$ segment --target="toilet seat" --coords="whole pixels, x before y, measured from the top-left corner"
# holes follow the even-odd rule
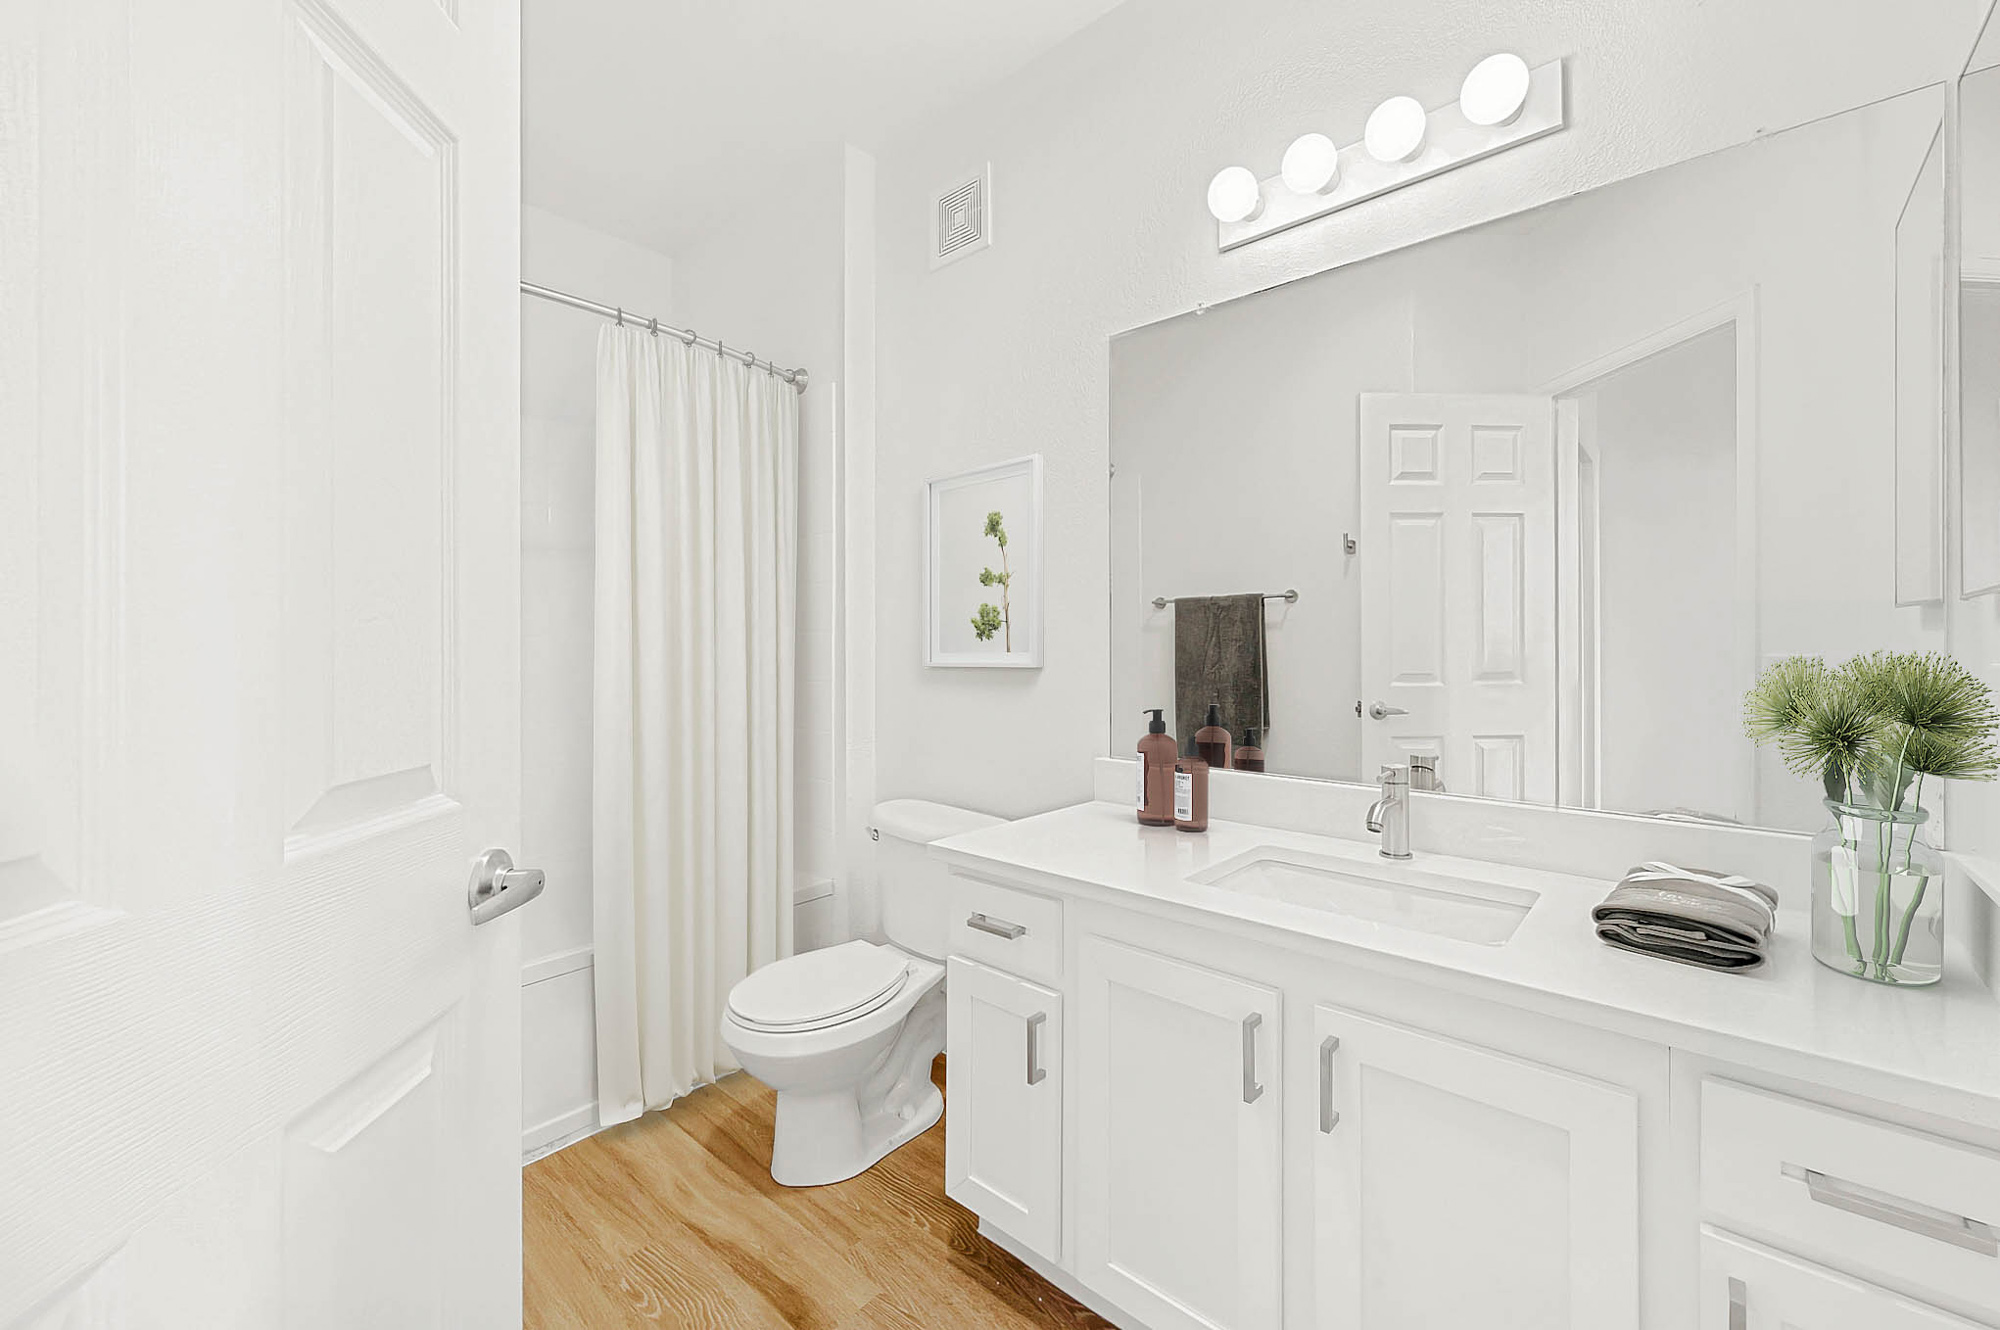
[[[861,940],[804,953],[765,966],[739,982],[728,996],[728,1016],[746,1029],[774,1033],[800,1033],[824,1029],[853,1022],[893,1002],[909,981],[912,966],[908,957],[898,951]]]

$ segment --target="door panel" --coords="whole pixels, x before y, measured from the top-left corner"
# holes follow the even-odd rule
[[[1280,995],[1265,986],[1091,936],[1079,946],[1077,1262],[1082,1280],[1158,1330],[1270,1330],[1281,1322]]]
[[[1050,1261],[1060,1260],[1063,1061],[1061,995],[957,956],[948,961],[947,998],[948,1021],[946,1189],[950,1197]]]
[[[171,7],[112,0],[27,0],[0,17],[0,474],[0,1003],[0,1326],[117,1323],[230,1327],[519,1323],[518,920],[472,928],[465,893],[472,854],[518,836],[518,759],[518,9],[512,4],[211,0]]]
[[[1704,1226],[1702,1240],[1699,1330],[1974,1330],[1974,1323],[1901,1297],[1836,1272]]]
[[[1637,1108],[1631,1093],[1522,1060],[1322,1005],[1314,1010],[1320,1105],[1314,1164],[1318,1326],[1343,1330],[1412,1330],[1474,1324],[1499,1330],[1635,1330],[1638,1315]]]
[[[1402,709],[1405,714],[1363,718],[1363,768],[1367,774],[1420,753],[1437,756],[1441,778],[1455,792],[1552,803],[1556,792],[1555,480],[1552,401],[1537,396],[1362,394],[1360,406],[1363,597],[1363,701]]]

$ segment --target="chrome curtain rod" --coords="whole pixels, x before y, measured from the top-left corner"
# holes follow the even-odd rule
[[[1289,604],[1299,601],[1300,593],[1295,589],[1287,589],[1286,591],[1273,593],[1262,593],[1262,599],[1267,600],[1280,599]],[[1152,602],[1153,608],[1162,609],[1181,600],[1208,599],[1213,597],[1155,597]]]
[[[523,280],[519,284],[521,293],[615,320],[619,324],[673,337],[691,346],[699,346],[740,360],[750,368],[763,368],[792,384],[802,395],[808,384],[808,373],[804,368],[784,369],[741,348],[727,348],[719,341],[698,336],[693,330],[671,327],[653,318],[641,317],[618,306],[607,305]]]

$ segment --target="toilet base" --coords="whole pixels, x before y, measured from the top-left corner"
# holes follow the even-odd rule
[[[944,1046],[944,994],[935,988],[916,1003],[891,1047],[856,1086],[778,1091],[771,1172],[775,1182],[794,1187],[826,1185],[852,1178],[939,1122],[943,1112],[943,1095],[930,1079],[931,1065]]]

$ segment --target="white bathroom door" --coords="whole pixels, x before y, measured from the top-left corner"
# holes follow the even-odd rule
[[[519,916],[474,926],[466,902],[469,860],[518,831],[518,8],[511,0],[14,0],[0,19],[0,1327],[236,1329],[519,1326]]]
[[[1437,756],[1440,777],[1452,792],[1553,803],[1557,785],[1554,407],[1550,397],[1521,395],[1363,394],[1360,401],[1362,620],[1362,776],[1421,752]]]

